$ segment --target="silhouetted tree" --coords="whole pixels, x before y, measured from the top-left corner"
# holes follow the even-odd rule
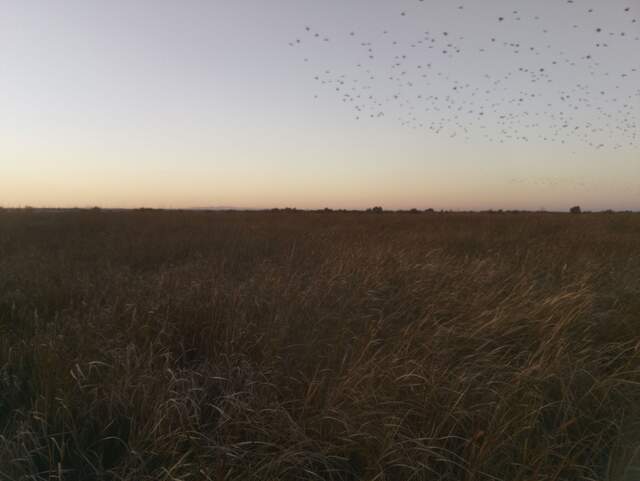
[[[383,213],[383,208],[380,206],[375,206],[375,207],[367,209],[367,212],[370,212],[374,213],[379,214]]]
[[[572,214],[580,214],[582,212],[580,206],[573,206],[575,207],[571,207],[570,212]]]

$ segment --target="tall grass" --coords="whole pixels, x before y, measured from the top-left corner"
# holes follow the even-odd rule
[[[454,480],[459,481],[640,480],[640,215],[485,214],[251,213],[166,212],[24,212],[0,211],[0,480]]]

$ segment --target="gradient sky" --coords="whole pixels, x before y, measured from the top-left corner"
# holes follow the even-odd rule
[[[517,1],[381,0],[172,0],[50,1],[0,0],[0,206],[202,207],[207,206],[333,208],[367,207],[461,209],[514,208],[564,210],[575,203],[589,209],[640,209],[640,73],[640,0]],[[457,118],[458,127],[442,123],[443,113],[420,108],[417,95],[447,98],[453,85],[470,86],[460,97],[472,101],[472,88],[482,89],[482,108],[495,104],[482,120],[476,114]],[[343,102],[340,78],[365,87],[379,100],[384,116],[354,115],[354,103]],[[571,126],[602,128],[588,137],[595,147],[574,134],[542,140],[569,109]],[[512,116],[527,135],[527,141],[499,132],[497,112]],[[401,101],[392,101],[399,88],[392,65],[397,55],[408,55]],[[426,37],[453,43],[460,53],[443,55],[440,47],[426,50]],[[542,64],[554,81],[533,83],[518,67],[539,71]],[[580,83],[583,97],[581,105],[567,107],[560,98]],[[527,105],[508,103],[512,97],[532,92],[539,95]],[[425,80],[415,66],[432,63],[433,74]],[[504,42],[522,44],[523,53],[504,46]],[[536,117],[536,127],[528,127],[522,116]],[[487,90],[501,77],[501,90]],[[594,47],[603,38],[607,48]],[[459,136],[460,124],[468,133]],[[438,132],[425,126],[442,126]]]

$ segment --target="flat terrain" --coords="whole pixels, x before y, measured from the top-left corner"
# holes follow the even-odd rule
[[[508,214],[102,211],[41,212],[0,210],[0,480],[449,480],[453,481],[638,480],[640,461],[640,214]]]

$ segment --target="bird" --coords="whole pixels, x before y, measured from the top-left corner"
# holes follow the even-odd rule
[[[339,57],[346,51],[353,51],[353,64],[338,63],[338,67],[312,76],[321,86],[330,87],[341,102],[352,107],[359,121],[391,122],[394,118],[404,127],[467,141],[476,136],[495,143],[516,142],[528,143],[535,139],[541,142],[563,144],[576,141],[595,149],[631,147],[638,145],[640,94],[638,74],[640,63],[627,55],[614,65],[609,61],[619,49],[638,49],[640,38],[612,25],[596,25],[579,16],[594,13],[594,8],[579,11],[572,0],[567,0],[572,13],[565,15],[564,37],[554,38],[545,22],[544,12],[531,17],[518,10],[494,13],[503,26],[496,29],[487,24],[483,30],[485,37],[468,39],[469,35],[460,35],[453,24],[439,35],[430,33],[431,29],[411,35],[404,27],[395,33],[390,27],[367,39],[364,31],[347,30],[336,42],[307,25],[303,29],[309,39],[323,40],[320,44],[306,42],[297,37],[288,44],[301,49],[316,48],[325,43]],[[526,44],[519,39],[521,33],[504,22],[507,16],[519,22],[531,18],[540,25],[539,34]],[[502,60],[498,65],[477,59],[473,57],[492,55]],[[462,3],[451,7],[457,10],[457,15],[470,15]],[[404,9],[399,16],[408,17],[414,13]],[[315,57],[308,54],[303,57],[305,64]],[[583,43],[581,52],[571,46]],[[626,6],[623,11],[628,14],[632,9]],[[633,17],[630,24],[638,23]]]

